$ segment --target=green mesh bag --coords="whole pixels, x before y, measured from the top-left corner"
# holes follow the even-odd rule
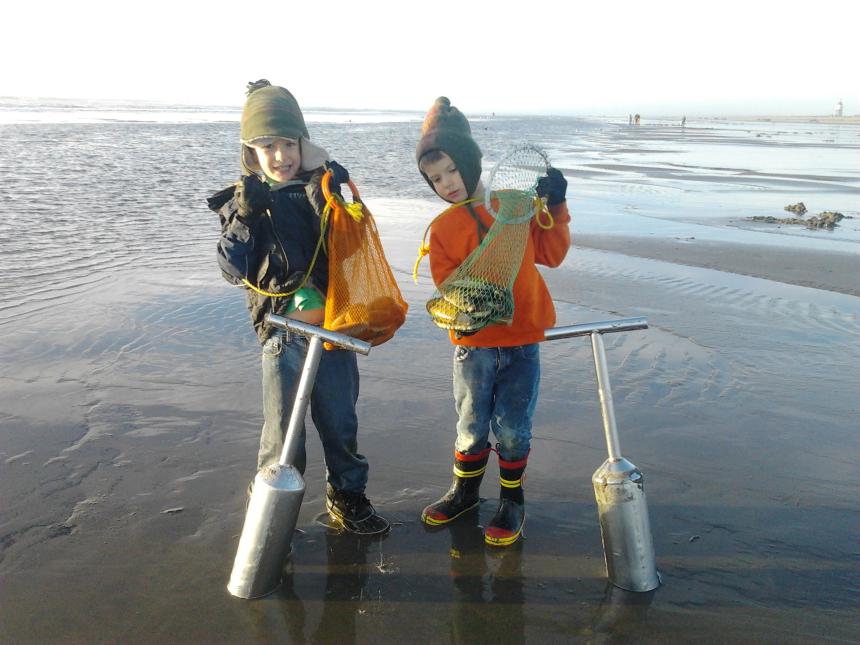
[[[472,334],[491,324],[508,324],[513,320],[514,308],[512,288],[520,268],[530,232],[532,218],[542,212],[549,218],[549,227],[553,224],[545,203],[536,193],[538,179],[546,174],[549,162],[544,151],[530,144],[520,144],[509,150],[491,171],[485,196],[485,207],[495,221],[481,242],[462,263],[440,286],[425,307],[436,325],[463,335]]]

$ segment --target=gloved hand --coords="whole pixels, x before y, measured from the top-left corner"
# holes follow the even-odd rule
[[[250,219],[259,216],[272,206],[273,202],[270,189],[268,184],[257,176],[253,174],[244,176],[241,181],[237,186],[234,195],[239,215],[246,219]]]
[[[547,206],[554,206],[563,203],[566,199],[567,182],[563,174],[555,168],[549,166],[546,176],[540,178],[538,182],[536,191],[539,197],[547,197]]]
[[[327,170],[332,170],[332,176],[329,182],[329,187],[332,193],[341,195],[340,184],[349,181],[349,173],[345,168],[335,161],[326,161],[322,167],[313,172],[306,186],[306,194],[311,205],[315,212],[321,216],[323,212],[326,202],[323,196],[321,185],[322,178]]]
[[[350,177],[348,170],[334,160],[324,162],[323,169],[332,171],[332,176],[329,184],[332,191],[336,190],[340,184],[348,182]]]

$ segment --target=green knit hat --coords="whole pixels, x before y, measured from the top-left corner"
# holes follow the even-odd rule
[[[302,112],[294,96],[283,87],[273,86],[264,78],[256,82],[248,84],[247,92],[248,96],[243,109],[240,128],[240,139],[244,145],[262,137],[280,137],[298,140],[302,136],[309,137]]]
[[[419,163],[419,171],[432,188],[432,183],[420,167],[421,158],[429,152],[436,150],[446,153],[454,162],[463,180],[469,195],[473,194],[480,180],[482,167],[481,162],[482,154],[478,146],[471,136],[471,130],[467,119],[457,108],[452,106],[448,97],[439,97],[430,108],[422,125],[421,136],[416,149],[416,159]]]
[[[301,110],[297,101],[286,88],[271,85],[268,80],[262,79],[247,85],[247,97],[243,110],[240,123],[240,140],[242,144],[242,167],[247,172],[259,172],[259,165],[253,151],[248,147],[256,140],[274,137],[293,139],[301,142],[303,170],[311,170],[322,164],[328,157],[327,153],[321,148],[310,143],[310,136]]]

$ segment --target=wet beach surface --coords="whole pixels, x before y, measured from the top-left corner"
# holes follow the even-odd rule
[[[509,551],[484,546],[480,528],[495,511],[497,469],[488,467],[480,510],[449,528],[426,530],[418,519],[421,508],[448,488],[454,417],[450,388],[451,346],[422,309],[432,291],[425,259],[416,286],[410,277],[423,227],[439,209],[417,177],[392,176],[390,167],[407,167],[416,123],[357,126],[373,151],[390,136],[391,158],[352,152],[345,164],[378,178],[359,185],[370,203],[411,312],[396,339],[361,358],[360,449],[372,463],[368,495],[394,528],[382,541],[339,535],[322,525],[324,467],[319,444],[309,426],[307,489],[284,585],[268,598],[250,602],[233,599],[225,589],[238,540],[261,424],[259,350],[248,323],[241,292],[220,279],[213,257],[218,219],[204,209],[202,198],[233,178],[235,124],[118,124],[17,126],[13,140],[24,149],[61,139],[70,175],[61,186],[3,155],[0,164],[15,175],[1,195],[4,286],[0,310],[0,641],[20,643],[271,642],[275,643],[686,642],[857,642],[860,581],[856,484],[860,455],[856,430],[860,376],[860,298],[828,284],[825,271],[851,271],[850,233],[832,241],[845,262],[829,266],[820,239],[790,234],[779,244],[823,271],[803,285],[782,281],[779,264],[763,264],[752,277],[734,271],[748,260],[737,244],[718,245],[723,236],[758,232],[663,219],[655,223],[718,246],[705,262],[657,259],[631,239],[608,250],[579,240],[560,269],[544,273],[557,304],[559,324],[647,315],[650,329],[605,337],[622,452],[644,472],[655,550],[664,585],[650,594],[625,593],[607,584],[591,476],[606,457],[590,344],[583,338],[549,342],[542,347],[542,383],[526,486],[526,540]],[[570,198],[576,232],[611,236],[615,211],[590,215],[606,185],[577,178],[571,169]],[[543,124],[547,145],[575,147],[603,133],[597,125]],[[312,126],[332,149],[344,124]],[[208,164],[189,165],[188,148],[207,151]],[[521,123],[485,135],[501,145]]]

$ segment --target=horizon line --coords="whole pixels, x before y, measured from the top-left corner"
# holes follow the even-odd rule
[[[698,109],[688,111],[668,112],[664,111],[648,114],[647,119],[672,119],[684,117],[719,119],[726,118],[766,120],[780,117],[791,118],[822,119],[845,119],[860,118],[860,113],[837,115],[832,113],[784,112],[753,113],[747,112],[705,112]],[[92,103],[117,103],[155,105],[170,107],[205,107],[241,111],[242,106],[238,104],[203,102],[191,103],[183,100],[173,101],[162,99],[122,98],[90,98],[78,96],[53,96],[9,95],[0,95],[0,100],[17,99],[40,101],[76,101]],[[608,111],[590,111],[584,108],[549,108],[542,110],[520,110],[512,109],[478,110],[471,113],[475,116],[489,116],[493,115],[508,116],[586,117],[592,116],[624,118],[632,113],[627,110],[616,113]],[[398,107],[353,107],[314,105],[308,105],[303,111],[391,112],[412,113],[422,116],[426,113],[425,109]],[[637,114],[646,115],[647,111],[641,110]]]

